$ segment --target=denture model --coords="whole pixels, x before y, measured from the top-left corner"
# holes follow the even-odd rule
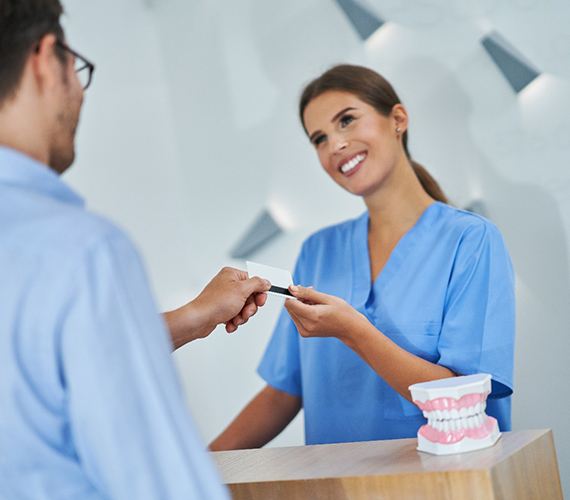
[[[500,433],[496,419],[485,414],[487,396],[491,391],[491,376],[486,373],[466,376],[460,376],[423,383],[415,384],[409,387],[413,401],[423,412],[424,417],[428,418],[428,423],[420,428],[418,432],[418,450],[438,455],[445,455],[473,451],[494,445],[500,437]]]

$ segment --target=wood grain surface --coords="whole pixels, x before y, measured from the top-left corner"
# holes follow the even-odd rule
[[[229,486],[234,499],[268,500],[287,499],[403,499],[407,498],[448,499],[563,499],[552,433],[548,430],[529,430],[504,433],[493,447],[458,455],[438,456],[416,451],[416,439],[408,439],[234,451],[212,453],[224,480]]]

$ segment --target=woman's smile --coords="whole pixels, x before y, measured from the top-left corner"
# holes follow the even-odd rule
[[[363,151],[347,157],[341,160],[338,165],[338,169],[345,177],[349,177],[353,175],[359,171],[363,164],[367,156],[367,152]]]

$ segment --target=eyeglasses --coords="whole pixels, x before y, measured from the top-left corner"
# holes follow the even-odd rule
[[[64,43],[58,40],[57,44],[59,47],[73,55],[75,59],[75,71],[79,79],[84,90],[86,90],[90,85],[92,81],[93,73],[95,69],[95,65],[79,54],[72,49]]]

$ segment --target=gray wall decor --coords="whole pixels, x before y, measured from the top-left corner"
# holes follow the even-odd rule
[[[493,32],[483,38],[481,42],[483,46],[489,54],[509,83],[515,92],[519,92],[541,74],[515,47],[510,44],[497,32]]]
[[[378,29],[384,24],[383,20],[369,10],[365,8],[355,0],[336,0],[337,3],[341,8],[349,19],[354,28],[362,39],[366,40]]]

